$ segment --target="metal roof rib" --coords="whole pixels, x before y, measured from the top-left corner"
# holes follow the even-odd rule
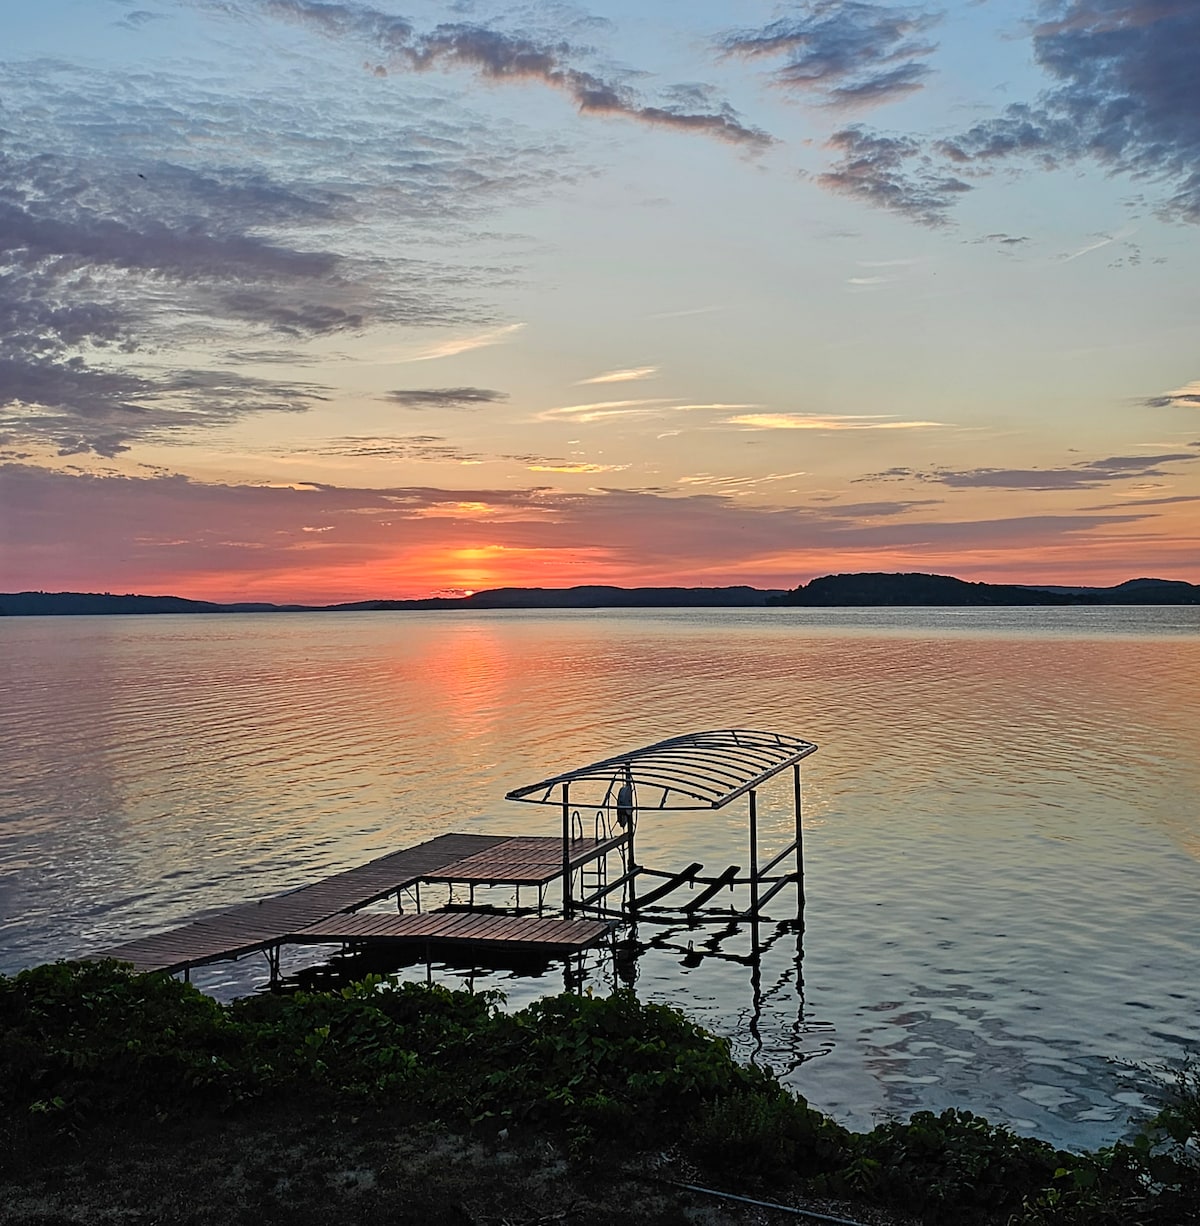
[[[816,744],[784,733],[744,729],[702,731],[676,736],[570,770],[508,792],[506,799],[545,804],[562,804],[564,790],[578,784],[588,795],[568,792],[570,802],[586,809],[612,803],[612,783],[629,769],[636,786],[663,791],[662,802],[646,806],[657,809],[719,808],[763,783],[816,750]],[[589,799],[592,791],[602,799]],[[693,803],[678,803],[685,797]]]

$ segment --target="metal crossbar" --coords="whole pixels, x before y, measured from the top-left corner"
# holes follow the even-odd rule
[[[613,793],[614,781],[624,778],[627,771],[637,789],[645,789],[662,797],[639,795],[639,809],[715,809],[752,790],[815,751],[816,744],[787,734],[743,729],[701,731],[670,738],[508,791],[507,799],[543,804],[562,804],[563,792],[570,788],[571,802],[589,807],[607,804]]]

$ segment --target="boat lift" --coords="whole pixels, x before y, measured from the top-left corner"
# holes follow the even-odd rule
[[[562,880],[564,917],[580,912],[608,918],[673,924],[709,921],[757,923],[766,918],[765,908],[788,884],[796,884],[797,918],[802,916],[805,898],[800,762],[818,749],[814,743],[784,733],[736,729],[688,733],[598,761],[507,792],[506,799],[560,807],[562,819]],[[716,875],[705,875],[698,861],[674,872],[642,866],[636,859],[635,837],[639,820],[654,812],[719,810],[740,797],[748,797],[748,872],[733,864]],[[765,864],[760,864],[757,793],[761,786],[790,768],[793,776],[794,838]],[[573,839],[582,837],[585,813],[593,813],[597,839],[612,840],[622,862],[622,874],[609,881],[606,856],[595,871],[591,890],[584,885],[583,869],[574,870],[568,860]],[[711,905],[724,890],[741,899],[724,908]],[[701,889],[680,903],[676,893],[684,886]],[[614,907],[611,895],[621,889],[621,901]],[[790,856],[795,867],[782,869]]]

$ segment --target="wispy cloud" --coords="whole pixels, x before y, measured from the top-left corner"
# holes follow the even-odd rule
[[[799,470],[794,472],[780,473],[769,473],[758,475],[735,475],[703,473],[683,476],[677,479],[677,484],[690,487],[703,487],[734,492],[739,491],[748,491],[756,487],[794,479],[807,475],[805,471]]]
[[[440,435],[409,435],[405,436],[346,436],[330,439],[308,450],[308,454],[366,459],[382,459],[434,463],[448,463],[473,466],[484,463],[488,458],[449,442]],[[305,454],[305,450],[293,450],[290,455]]]
[[[417,409],[474,407],[506,401],[509,397],[507,393],[485,388],[459,386],[447,388],[399,389],[389,391],[385,398],[404,407]]]
[[[478,349],[504,343],[512,339],[527,325],[523,322],[516,322],[469,335],[457,337],[428,346],[414,353],[391,359],[401,363],[408,363],[435,360],[455,356]]]
[[[1199,460],[1199,454],[1181,452],[1135,456],[1114,456],[1056,468],[1033,468],[1027,469],[984,467],[963,470],[935,469],[924,471],[907,468],[894,468],[868,476],[865,480],[911,480],[962,489],[995,489],[1041,491],[1094,489],[1115,483],[1169,475],[1163,465]]]
[[[721,45],[726,53],[747,58],[783,57],[786,63],[772,72],[772,80],[781,87],[811,94],[825,105],[842,109],[863,108],[893,101],[919,90],[930,71],[925,61],[937,48],[927,34],[941,19],[939,14],[915,8],[873,4],[858,0],[806,0],[797,16],[781,18],[760,29],[742,31],[726,36]]]
[[[598,375],[577,381],[577,385],[603,384],[620,383],[645,379],[657,374],[659,368],[655,366],[644,366],[640,367],[610,370]]]
[[[522,147],[497,129],[487,140],[459,124],[453,105],[422,121],[421,140],[438,145],[438,158],[397,160],[396,131],[412,121],[412,99],[383,99],[369,116],[332,94],[298,127],[293,99],[254,80],[212,86],[202,79],[168,72],[110,75],[58,63],[0,65],[7,119],[0,171],[0,430],[44,449],[112,456],[145,437],[164,442],[266,410],[300,411],[330,390],[289,377],[313,342],[382,327],[479,325],[488,314],[464,287],[464,269],[440,264],[430,242],[421,261],[407,258],[408,245],[395,241],[406,227],[436,223],[448,241],[472,218],[524,188],[536,164],[540,182],[555,172],[545,152]],[[254,114],[254,151],[247,149],[237,115]],[[237,370],[266,361],[282,368],[274,379]],[[355,159],[346,161],[344,133],[353,111]],[[195,369],[197,351],[213,355],[209,370]]]
[[[727,102],[699,111],[674,98],[651,103],[625,82],[603,77],[574,63],[585,54],[565,41],[544,39],[472,23],[442,23],[426,33],[417,33],[410,22],[365,4],[336,3],[332,0],[264,0],[259,7],[276,16],[305,25],[326,38],[358,40],[375,59],[373,67],[378,76],[394,72],[423,72],[435,68],[473,70],[490,83],[539,82],[570,97],[581,114],[618,116],[648,126],[706,135],[736,145],[760,149],[772,143],[772,138],[762,130],[744,123]],[[233,8],[236,0],[226,0],[227,7]]]
[[[1147,406],[1159,408],[1172,407],[1195,408],[1200,407],[1200,379],[1162,395],[1149,398],[1144,402]]]
[[[1092,241],[1080,248],[1061,257],[1061,262],[1065,263],[1073,261],[1096,250],[1102,249],[1129,236],[1136,231],[1136,227],[1131,226],[1123,229],[1112,235],[1106,234],[1099,235]]]
[[[714,313],[720,311],[725,308],[715,305],[687,308],[676,310],[652,313],[643,318],[649,319],[667,319],[688,317]]]
[[[569,474],[595,474],[628,470],[630,464],[607,464],[565,461],[561,463],[542,462],[528,465],[529,471],[538,472],[551,472]]]
[[[816,176],[818,184],[830,191],[852,198],[869,205],[895,211],[922,225],[937,227],[947,224],[949,209],[962,194],[972,189],[970,185],[938,164],[915,138],[871,132],[858,124],[833,133],[826,145],[840,156],[829,170]]]
[[[631,399],[563,406],[543,411],[537,415],[538,420],[545,421],[561,420],[587,423],[617,417],[636,415],[652,411],[661,411],[663,407],[671,404],[671,400],[660,398]]]
[[[826,415],[775,413],[739,415],[726,419],[726,423],[758,430],[803,430],[820,431],[897,430],[936,428],[946,424],[934,421],[912,420],[898,420],[885,416],[863,415]]]

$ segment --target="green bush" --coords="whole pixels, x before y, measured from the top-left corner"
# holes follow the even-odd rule
[[[506,1128],[552,1138],[574,1155],[612,1162],[648,1151],[676,1150],[726,1182],[787,1184],[800,1178],[812,1189],[866,1198],[919,1214],[925,1222],[1008,1222],[1025,1226],[1102,1226],[1120,1223],[1172,1226],[1200,1219],[1200,1076],[1188,1065],[1176,1076],[1160,1114],[1137,1140],[1078,1155],[1063,1153],[964,1111],[923,1112],[864,1134],[849,1133],[779,1085],[771,1073],[735,1062],[728,1044],[669,1007],[639,1002],[630,992],[546,998],[514,1014],[499,1009],[499,998],[370,978],[338,992],[259,996],[222,1006],[184,983],[107,963],[56,963],[0,979],[0,1160],[19,1151],[36,1161],[41,1140],[76,1136],[100,1121],[162,1119],[236,1110],[250,1099],[276,1103],[292,1113],[376,1111],[398,1124],[424,1120],[493,1137]]]
[[[928,1111],[916,1112],[908,1122],[889,1122],[855,1138],[855,1157],[837,1176],[842,1188],[937,1218],[954,1218],[984,1211],[1009,1211],[1017,1209],[1028,1196],[1047,1186],[1067,1156],[1041,1141],[1024,1138],[969,1112],[950,1109],[938,1115]]]
[[[0,977],[0,1110],[10,1121],[31,1115],[48,1117],[65,1129],[82,1127],[96,1114],[134,1111],[158,1113],[172,1110],[182,1093],[189,1102],[210,1105],[225,1102],[240,1084],[238,1036],[220,1005],[188,985],[166,977],[131,975],[114,962],[80,963],[62,962],[26,970],[11,978]]]

